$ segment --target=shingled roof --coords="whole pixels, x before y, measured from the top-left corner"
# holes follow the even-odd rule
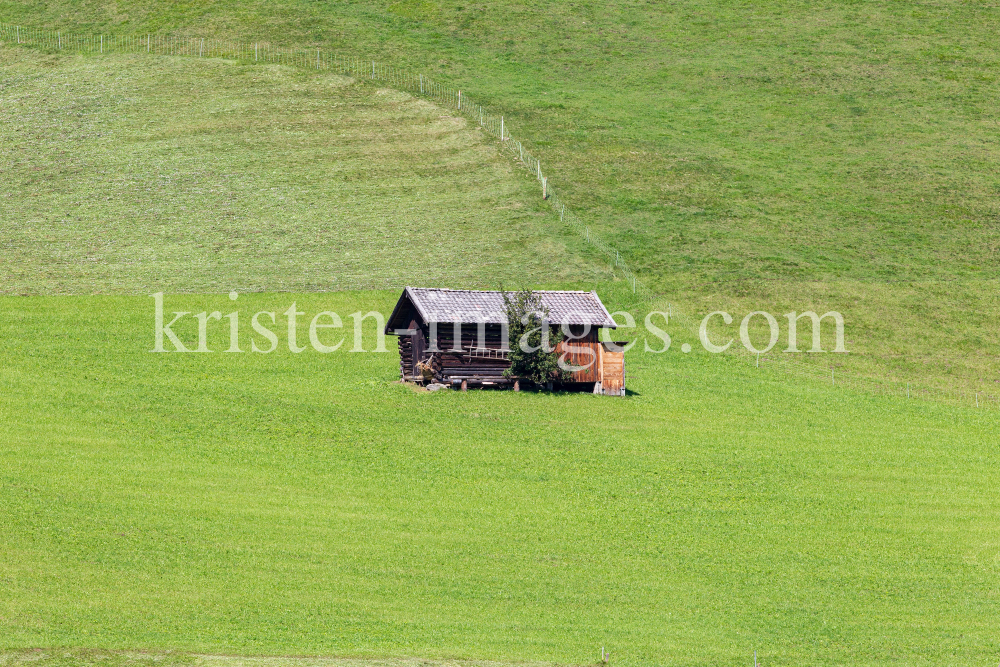
[[[395,322],[402,306],[408,299],[426,322],[450,323],[455,322],[469,323],[506,324],[507,320],[501,291],[485,291],[406,287],[387,323],[386,332],[392,334],[394,329],[407,326],[408,322]],[[544,306],[548,308],[550,321],[554,324],[587,325],[594,327],[616,328],[614,321],[595,292],[571,291],[535,291]]]

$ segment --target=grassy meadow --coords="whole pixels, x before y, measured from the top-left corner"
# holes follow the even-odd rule
[[[359,84],[346,77],[305,73],[283,66],[250,67],[219,60],[137,56],[94,58],[50,56],[13,47],[0,49],[0,215],[3,237],[0,247],[0,294],[189,292],[243,290],[321,291],[394,286],[405,283],[496,287],[498,281],[591,281],[608,277],[608,271],[571,252],[584,243],[553,228],[554,214],[543,207],[530,181],[500,156],[482,133],[434,105],[401,92]]]
[[[261,2],[166,3],[150,0],[111,4],[89,0],[19,1],[0,1],[0,18],[37,27],[122,34],[192,34],[337,49],[430,74],[505,113],[509,127],[544,161],[554,185],[593,228],[612,241],[646,284],[695,318],[722,305],[742,311],[841,307],[856,338],[869,344],[843,364],[861,375],[997,395],[997,224],[997,112],[996,7],[966,3],[922,4],[772,2],[750,6],[701,1],[678,4],[627,1],[543,3],[408,0],[363,3]],[[458,187],[478,190],[444,210],[420,203],[435,225],[446,227],[459,217],[499,234],[517,220],[514,237],[494,244],[491,237],[449,228],[428,251],[449,261],[479,243],[469,258],[480,264],[495,256],[504,258],[479,273],[468,267],[429,270],[422,252],[402,271],[389,275],[382,269],[411,246],[336,257],[343,246],[298,239],[304,259],[273,285],[232,258],[248,284],[263,290],[398,286],[403,281],[492,286],[505,265],[514,276],[589,287],[608,276],[608,268],[540,210],[535,188],[515,173],[506,187],[522,193],[508,200],[478,194],[480,181],[470,177]],[[287,182],[276,184],[292,214],[326,232],[308,208],[317,177],[335,168],[295,162],[284,165]],[[183,125],[191,101],[168,85],[159,99],[174,131]],[[218,151],[201,140],[183,144],[194,163],[217,161],[202,150]],[[360,201],[399,220],[405,204]],[[253,196],[244,211],[268,218],[269,200]],[[32,207],[20,188],[10,195],[11,210]],[[458,176],[444,173],[432,192],[449,192]],[[221,246],[237,245],[223,216]],[[212,200],[215,218],[232,209],[225,200]],[[336,278],[325,266],[344,260]],[[401,200],[411,195],[404,186],[391,193]],[[255,167],[254,177],[278,177]],[[280,124],[274,113],[255,118]],[[21,286],[38,283],[22,272]]]
[[[210,326],[209,354],[153,354],[152,298],[125,296],[0,297],[0,647],[83,647],[258,655],[408,656],[592,664],[606,645],[615,665],[746,664],[756,649],[765,664],[980,664],[996,655],[997,573],[1000,543],[996,420],[994,413],[863,395],[788,379],[707,354],[629,352],[630,395],[623,399],[525,392],[419,392],[398,383],[395,353],[348,353],[288,353],[281,314],[294,301],[306,320],[323,309],[338,312],[350,329],[349,313],[391,308],[395,292],[319,293],[167,296],[166,311],[240,310],[242,349],[249,348],[249,314],[278,311],[279,347],[271,354],[227,354],[228,324]],[[181,339],[190,342],[197,332],[189,315]],[[376,344],[369,319],[364,346]]]
[[[0,653],[0,665],[7,667],[78,667],[82,665],[101,665],[105,667],[347,667],[509,667],[509,663],[462,660],[431,660],[415,658],[383,658],[379,659],[318,657],[279,657],[204,655],[173,652],[128,651],[40,649]],[[525,667],[540,667],[546,663],[520,663]]]
[[[0,12],[6,21],[56,29],[126,34],[152,32],[271,40],[275,43],[331,47],[428,72],[505,111],[513,131],[530,143],[551,170],[552,180],[595,226],[610,233],[644,276],[660,288],[692,287],[703,282],[858,279],[887,281],[998,278],[997,177],[996,98],[999,92],[995,37],[1000,27],[1000,9],[977,3],[900,4],[775,1],[750,6],[704,0],[676,4],[638,1],[525,3],[412,0],[343,3],[223,1],[197,4],[136,0],[115,4],[86,0],[4,0]]]
[[[757,651],[761,665],[987,665],[998,657],[1000,515],[997,410],[860,393],[700,350],[696,328],[706,313],[726,309],[736,321],[712,326],[716,341],[736,336],[743,315],[764,309],[779,318],[783,350],[786,312],[839,310],[846,317],[848,355],[789,355],[826,371],[999,395],[998,128],[997,8],[979,4],[614,2],[313,1],[191,3],[0,0],[0,21],[78,32],[184,34],[333,48],[430,74],[503,113],[512,132],[540,157],[558,191],[657,293],[648,304],[631,298],[608,264],[541,200],[535,182],[463,118],[406,93],[331,74],[214,59],[49,53],[0,43],[0,666],[410,667],[415,665],[594,664],[606,646],[613,665],[748,665]],[[665,354],[627,353],[627,398],[540,392],[423,392],[399,383],[395,340],[376,353],[374,321],[365,320],[365,352],[351,352],[351,313],[389,312],[403,284],[492,289],[498,285],[598,290],[610,309],[670,311],[673,344]],[[241,311],[240,354],[229,353],[228,321],[209,323],[209,354],[153,354],[153,292],[166,292],[166,311]],[[314,314],[339,312],[348,341],[335,353],[289,352],[282,313],[294,302],[300,312],[299,345]],[[273,311],[279,345],[269,354],[251,353],[250,315]],[[174,329],[190,344],[198,334],[190,316]]]

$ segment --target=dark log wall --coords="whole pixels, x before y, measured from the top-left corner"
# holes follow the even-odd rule
[[[480,336],[478,324],[461,326],[460,338],[456,340],[454,325],[450,323],[437,326],[437,352],[432,352],[432,343],[429,327],[425,328],[427,339],[427,349],[424,354],[425,358],[433,355],[433,367],[443,381],[480,379],[495,382],[506,382],[502,372],[510,366],[503,351],[502,328],[498,325],[485,325],[484,336]]]
[[[479,326],[475,324],[462,324],[461,329],[461,341],[459,347],[465,348],[482,347],[493,349],[499,349],[502,345],[502,329],[500,325],[484,325],[484,342],[480,341]],[[438,324],[437,329],[438,346],[439,350],[453,349],[455,339],[453,323]],[[597,331],[593,330],[586,336],[575,340],[582,342],[597,342]],[[421,325],[427,337],[429,350],[431,340],[430,331],[428,325]],[[577,336],[582,334],[582,330],[572,332]],[[516,341],[512,341],[508,344],[516,344]],[[555,340],[555,334],[551,339]]]
[[[419,379],[420,374],[414,365],[418,361],[430,361],[438,380],[448,382],[455,380],[485,380],[495,382],[509,382],[503,375],[503,371],[510,366],[503,349],[502,329],[500,325],[485,325],[483,337],[477,324],[465,324],[461,326],[460,339],[456,342],[454,325],[450,323],[437,326],[437,352],[433,351],[430,327],[414,321],[410,325],[412,329],[419,329],[419,333],[412,336],[400,336],[399,341],[401,377],[405,379]],[[589,362],[595,362],[587,369],[574,373],[573,382],[595,382],[598,376],[597,356],[577,353],[566,360],[574,365],[585,365]],[[597,331],[593,332],[572,344],[593,349],[597,344]],[[574,331],[577,336],[582,332]]]
[[[463,324],[461,328],[461,337],[458,347],[465,349],[476,347],[483,347],[491,349],[499,349],[502,345],[502,328],[498,325],[485,325],[483,341],[479,341],[479,330],[478,325]],[[437,347],[441,350],[455,349],[454,325],[448,323],[437,325]],[[424,329],[428,342],[428,349],[430,349],[431,341],[430,328],[424,325]]]
[[[433,339],[429,325],[425,323],[413,304],[407,299],[396,306],[401,309],[394,312],[390,322],[398,336],[401,378],[408,381],[422,381],[426,379],[416,365],[422,361],[430,365],[436,381],[448,383],[467,381],[471,384],[512,384],[514,380],[503,377],[503,373],[509,366],[507,345],[517,345],[517,341],[504,341],[502,326],[494,325],[463,324],[457,329],[451,322],[436,325]],[[609,348],[599,343],[599,329],[591,329],[586,336],[581,335],[586,327],[575,326],[570,329],[572,337],[558,344],[556,350],[566,364],[582,368],[573,372],[568,385],[580,387],[604,385],[604,393],[624,393],[624,359],[621,353],[611,353]],[[404,328],[399,328],[404,322],[409,324]],[[557,335],[558,327],[552,327]]]
[[[417,362],[426,360],[427,356],[425,352],[426,348],[426,338],[422,329],[421,329],[418,321],[415,319],[410,322],[409,328],[416,332],[411,338],[412,357],[411,370],[414,375],[419,375],[420,371],[416,365]]]
[[[400,360],[401,378],[405,380],[410,379],[413,373],[414,362],[412,352],[412,342],[410,336],[399,336],[398,341]]]

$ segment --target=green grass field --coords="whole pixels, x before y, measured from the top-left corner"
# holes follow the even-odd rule
[[[142,293],[151,291],[328,290],[393,286],[405,283],[494,287],[502,280],[583,282],[607,279],[608,271],[571,252],[583,242],[554,228],[559,219],[543,207],[531,182],[502,158],[483,134],[434,105],[400,92],[358,84],[343,76],[306,74],[289,67],[243,67],[231,62],[138,56],[102,58],[54,57],[16,49],[0,49],[0,176],[0,219],[4,220],[0,270],[0,293]]]
[[[513,130],[533,144],[551,170],[553,180],[595,225],[614,232],[641,272],[660,287],[689,287],[704,281],[738,282],[825,279],[909,280],[997,278],[997,158],[996,125],[998,8],[974,3],[904,4],[773,1],[752,7],[702,0],[676,4],[627,1],[526,3],[411,0],[353,3],[223,1],[196,5],[139,0],[113,5],[93,0],[7,1],[0,3],[0,17],[29,25],[91,32],[192,34],[263,39],[286,45],[323,45],[433,73],[507,112]]]
[[[545,164],[553,184],[586,222],[609,239],[657,294],[648,304],[632,298],[604,260],[540,200],[537,184],[464,119],[409,94],[330,74],[209,59],[54,54],[0,43],[0,666],[402,667],[425,665],[594,664],[606,646],[613,665],[750,665],[855,665],[993,665],[998,654],[1000,543],[996,410],[859,393],[698,350],[697,322],[715,309],[733,313],[730,337],[749,311],[840,310],[847,320],[848,355],[797,355],[825,371],[999,395],[998,128],[997,8],[978,4],[545,2],[188,2],[0,1],[0,21],[79,32],[190,34],[339,49],[431,74],[504,113],[511,129]],[[242,312],[245,350],[251,313],[288,309],[341,314],[390,310],[403,284],[493,288],[498,285],[598,289],[610,308],[671,310],[674,345],[663,355],[629,352],[627,398],[524,392],[422,392],[400,384],[393,338],[386,353],[290,354],[283,340],[272,354],[153,354],[152,292],[166,291],[167,310]],[[213,325],[210,348],[228,347],[227,327]]]
[[[720,303],[743,311],[842,307],[858,338],[874,344],[846,363],[867,376],[997,394],[997,246],[997,113],[996,8],[974,4],[904,5],[773,2],[751,8],[714,3],[468,3],[463,0],[333,4],[302,1],[192,4],[134,0],[117,5],[82,0],[0,2],[0,19],[39,27],[111,33],[192,34],[337,49],[435,75],[505,113],[510,127],[545,162],[553,183],[593,229],[601,232],[656,291],[698,315]],[[339,247],[293,238],[302,260],[269,284],[232,254],[230,269],[259,289],[396,286],[419,279],[493,287],[500,270],[549,284],[590,287],[609,277],[599,260],[540,208],[534,184],[514,173],[502,185],[494,171],[484,194],[476,178],[433,180],[433,202],[456,185],[462,191],[447,211],[422,201],[427,217],[446,230],[431,252],[444,258],[449,272],[428,270],[421,252],[403,271],[388,275],[382,268],[407,251],[383,246],[338,258]],[[237,249],[228,197],[243,197],[244,213],[273,218],[274,198],[248,194],[222,177],[248,165],[252,179],[274,179],[290,216],[322,231],[327,224],[309,207],[317,179],[336,170],[330,150],[287,150],[280,136],[255,137],[290,154],[279,175],[229,147],[219,156],[217,140],[193,137],[205,122],[217,128],[219,109],[209,106],[194,124],[185,120],[193,105],[183,81],[169,85],[175,69],[194,72],[200,67],[161,60],[136,72],[135,87],[160,91],[161,110],[148,118],[187,138],[182,147],[196,164],[218,165],[219,197],[209,201],[222,248]],[[376,192],[324,194],[398,219],[410,212],[397,202],[413,195],[399,171],[409,145],[392,150],[383,167],[399,176],[388,203]],[[243,121],[273,123],[286,117],[257,93],[283,94],[280,87],[242,88],[248,69],[240,74],[217,88],[227,101],[253,95],[255,110],[237,115]],[[89,253],[119,254],[80,239],[66,251],[82,259],[84,286],[102,270],[87,264]],[[183,217],[181,207],[206,212],[175,182],[165,209]],[[6,202],[14,212],[34,207],[21,187]],[[174,239],[159,239],[180,259],[188,249]],[[544,271],[517,254],[526,244],[529,258],[544,257]],[[23,269],[19,290],[42,283]],[[154,159],[141,182],[156,184]],[[482,272],[466,267],[503,257]],[[459,220],[486,235],[450,227]],[[102,277],[113,285],[134,272]],[[502,228],[512,233],[505,242],[492,240]],[[319,131],[299,117],[297,130]],[[279,239],[270,244],[272,254],[287,246]],[[183,174],[197,177],[200,168],[190,164]],[[11,267],[24,260],[4,251]],[[344,260],[336,276],[326,267]]]
[[[203,653],[394,656],[592,663],[605,645],[618,665],[747,664],[756,648],[764,664],[986,664],[1000,649],[995,632],[1000,541],[996,418],[989,412],[871,397],[769,375],[708,355],[629,353],[631,396],[623,399],[507,392],[423,393],[395,383],[398,360],[390,353],[290,354],[283,344],[274,354],[152,354],[152,298],[63,296],[0,298],[0,646],[170,649]],[[303,312],[387,310],[395,293],[240,295],[240,313],[286,309],[293,298]],[[225,310],[233,305],[225,295],[169,296],[167,310]],[[227,347],[224,326],[212,335],[210,348]]]
[[[388,658],[383,659],[314,657],[258,657],[190,654],[175,652],[155,652],[80,650],[69,651],[58,649],[50,650],[33,649],[0,653],[0,665],[7,667],[22,667],[28,665],[35,667],[78,667],[82,665],[100,665],[107,667],[319,667],[509,667],[509,663],[482,661],[433,660],[409,658],[398,659]],[[547,663],[519,663],[524,667],[541,667]]]

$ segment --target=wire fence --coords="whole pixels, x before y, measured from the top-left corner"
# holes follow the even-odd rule
[[[91,54],[130,53],[227,59],[251,63],[275,64],[332,72],[378,82],[431,99],[475,123],[487,133],[498,139],[501,149],[513,157],[538,181],[543,198],[559,216],[561,222],[572,227],[590,244],[608,257],[612,275],[626,281],[634,295],[653,297],[652,291],[640,281],[622,258],[621,253],[597,234],[569,208],[550,183],[542,168],[541,161],[530,153],[522,142],[512,137],[504,115],[493,112],[456,88],[444,85],[422,74],[384,64],[372,59],[338,53],[318,48],[283,48],[267,42],[242,42],[194,37],[155,35],[84,35],[23,27],[0,22],[0,41],[60,52]]]

